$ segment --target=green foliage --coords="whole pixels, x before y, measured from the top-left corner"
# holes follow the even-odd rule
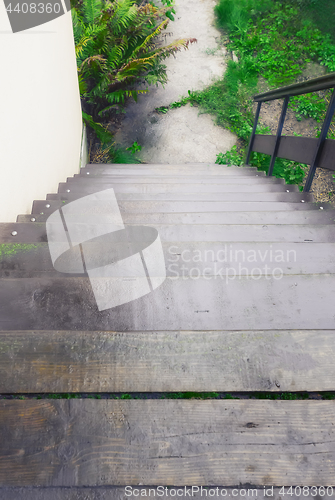
[[[305,177],[307,169],[307,165],[295,162],[280,158],[277,158],[274,165],[273,174],[276,177],[284,179],[287,184],[296,184],[300,185],[303,181]],[[216,164],[229,165],[241,166],[245,164],[245,150],[242,150],[238,152],[236,146],[233,146],[230,151],[224,153],[220,153],[217,155]],[[261,171],[267,172],[269,167],[271,157],[265,154],[254,152],[252,152],[250,158],[249,165],[256,167]]]
[[[217,155],[216,164],[226,165],[231,166],[229,165],[242,166],[244,163],[243,158],[240,153],[237,152],[237,150],[236,146],[233,146],[230,151],[228,151],[225,153],[220,153]]]
[[[92,120],[97,121],[98,113],[108,113],[112,105],[124,103],[126,97],[133,97],[136,101],[138,94],[145,93],[149,89],[135,89],[130,86],[142,79],[149,85],[166,82],[166,67],[161,63],[165,58],[184,48],[188,48],[189,43],[193,43],[196,39],[184,39],[175,41],[166,46],[160,47],[156,45],[156,38],[167,27],[169,20],[166,15],[172,15],[173,9],[171,0],[165,0],[166,7],[160,8],[156,7],[152,4],[137,4],[135,0],[84,0],[76,3],[72,11],[73,25],[81,96],[85,103],[93,105]]]
[[[257,85],[260,77],[266,80],[267,86],[271,88],[290,83],[300,74],[308,62],[314,61],[326,66],[328,71],[335,71],[335,45],[329,35],[321,32],[313,23],[309,15],[302,16],[302,8],[308,4],[313,11],[312,0],[288,0],[281,2],[274,2],[270,0],[219,0],[215,10],[218,26],[227,31],[229,35],[228,50],[234,51],[238,58],[238,62],[229,61],[227,69],[223,79],[204,91],[197,94],[195,99],[204,111],[215,114],[218,123],[228,128],[239,137],[241,146],[239,152],[235,147],[224,154],[220,153],[217,157],[217,164],[240,165],[244,163],[245,147],[249,140],[253,120],[252,97],[257,91]],[[298,119],[309,117],[319,122],[323,119],[327,105],[327,92],[326,99],[323,94],[308,94],[291,99],[290,106],[295,112]],[[283,178],[289,183],[301,184],[305,176],[307,165],[277,158],[274,168],[274,175]],[[270,156],[252,152],[250,164],[266,172],[270,162]]]
[[[292,97],[289,103],[289,107],[295,111],[297,120],[301,121],[304,118],[311,118],[315,120],[320,123],[325,115],[327,107],[327,105],[323,97],[312,93],[313,94],[306,94]]]
[[[273,175],[279,178],[283,178],[287,184],[296,184],[301,185],[305,177],[308,166],[304,164],[299,163],[280,158],[276,158],[273,171]],[[271,157],[261,153],[253,152],[252,151],[249,164],[256,167],[261,171],[267,172],[269,167]]]
[[[38,244],[30,244],[10,243],[6,244],[2,243],[1,245],[0,243],[0,259],[7,258],[21,252],[27,252],[38,248]]]
[[[112,139],[112,134],[104,127],[101,124],[94,122],[93,117],[89,115],[84,112],[82,112],[83,119],[85,123],[91,127],[95,132],[97,136],[102,143],[103,144],[108,144]]]
[[[202,393],[196,392],[174,392],[172,393],[166,393],[162,395],[162,399],[215,399],[219,397],[219,394],[216,392],[200,392]]]
[[[137,152],[142,150],[142,146],[140,145],[135,141],[130,147],[126,148],[127,151],[131,151],[129,152],[134,155]]]

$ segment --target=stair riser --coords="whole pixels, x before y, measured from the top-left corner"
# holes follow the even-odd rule
[[[245,277],[226,279],[227,277],[188,279],[177,279],[167,278],[163,284],[153,292],[132,302],[98,312],[90,281],[86,278],[70,278],[58,279],[36,278],[20,280],[3,279],[0,291],[0,330],[46,329],[103,331],[202,330],[220,330],[223,326],[228,330],[311,329],[334,329],[335,275],[294,275],[276,279],[263,276],[258,280]],[[114,304],[118,296],[110,291],[111,295],[104,295],[104,299]],[[113,284],[109,279],[110,286],[119,286],[119,281]],[[106,281],[95,282],[98,288]]]

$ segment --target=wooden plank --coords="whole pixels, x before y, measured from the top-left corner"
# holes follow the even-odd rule
[[[298,192],[298,185],[287,185],[276,183],[246,183],[242,184],[237,182],[235,183],[220,183],[218,184],[202,182],[204,183],[189,183],[188,185],[176,183],[118,183],[116,179],[115,182],[113,181],[113,188],[116,193],[194,193],[233,193],[252,192],[256,193],[267,192],[284,192],[288,189],[292,192]],[[86,184],[89,186],[92,181],[92,176]],[[49,194],[46,199],[52,199]]]
[[[268,243],[254,242],[250,250],[250,243],[211,242],[182,242],[163,243],[163,249],[167,276],[174,277],[178,274],[186,277],[195,272],[194,267],[207,276],[213,276],[223,272],[231,267],[230,256],[237,262],[242,262],[241,275],[248,275],[257,265],[263,267],[267,265],[273,268],[273,260],[281,255],[284,261],[279,264],[284,275],[307,274],[335,274],[335,243],[290,243],[274,242]],[[59,277],[79,276],[75,273],[64,274],[55,270],[51,260],[48,244],[42,243],[32,245],[7,243],[0,245],[0,278]],[[108,246],[92,244],[88,245],[92,253],[108,252]]]
[[[185,185],[191,184],[212,185],[232,185],[236,184],[243,185],[254,185],[256,186],[265,184],[268,185],[285,185],[284,179],[278,179],[275,177],[264,177],[264,171],[254,176],[225,177],[188,176],[178,177],[178,184]],[[86,177],[88,176],[81,175],[75,178],[69,177],[67,182],[63,182],[59,183],[59,192],[66,191],[69,187],[70,183],[75,185],[82,182],[85,185],[89,185],[90,179],[98,180],[103,178],[108,182],[113,182],[114,185],[126,184],[146,184],[176,184],[176,177],[170,176],[172,177],[148,176],[118,176],[116,177],[112,175]]]
[[[258,152],[265,154],[272,155],[275,145],[275,141],[276,137],[271,135],[267,135],[257,134],[255,136],[252,150]],[[270,164],[270,160],[269,158],[269,162]]]
[[[228,401],[213,400],[201,401],[146,400],[124,401],[101,400],[37,401],[1,400],[0,405],[0,425],[3,437],[0,453],[0,485],[5,486],[83,486],[128,485],[222,485],[233,486],[239,484],[266,485],[323,485],[332,483],[335,472],[335,450],[334,401],[254,401],[250,400]]]
[[[319,204],[322,208],[317,209],[317,203],[314,210],[300,211],[280,211],[260,212],[215,212],[193,213],[131,213],[123,214],[123,220],[125,224],[309,224],[333,224],[335,221],[335,210],[328,204]],[[38,214],[34,215],[19,215],[16,222],[25,223],[30,223],[42,222],[46,220],[48,216]],[[0,225],[1,236],[11,233],[13,229],[12,226],[4,226]],[[77,198],[74,197],[69,200],[77,199],[85,194],[79,192]],[[32,218],[36,220],[31,221]]]
[[[326,139],[323,147],[318,166],[324,168],[326,168],[330,170],[335,170],[335,142],[334,140]]]
[[[193,202],[196,206],[198,202],[283,202],[300,202],[302,199],[305,202],[313,202],[313,197],[312,193],[285,192],[265,192],[259,193],[255,192],[249,193],[244,192],[240,193],[212,193],[207,193],[115,193],[115,197],[120,203],[135,202],[165,202],[169,201],[188,202]],[[44,212],[48,213],[60,208],[68,203],[63,200],[35,200],[33,203],[32,214]],[[108,197],[104,200],[93,200],[97,211],[101,211],[110,197],[110,193],[108,189]],[[91,201],[90,206],[94,203]],[[110,184],[108,187],[112,187]]]
[[[0,498],[4,500],[123,500],[127,498],[133,499],[138,497],[155,498],[160,498],[163,500],[170,500],[178,495],[178,498],[186,499],[191,497],[194,500],[202,500],[206,497],[223,498],[234,498],[237,500],[245,500],[245,498],[252,498],[262,500],[266,500],[270,497],[274,500],[282,500],[285,494],[292,500],[302,500],[302,490],[304,500],[314,500],[321,497],[325,500],[333,500],[332,487],[309,488],[306,486],[304,490],[300,486],[294,487],[290,490],[289,487],[267,487],[269,486],[255,487],[248,484],[246,485],[239,485],[233,488],[229,487],[213,487],[209,486],[205,487],[198,486],[188,487],[147,487],[139,485],[124,487],[100,487],[96,488],[78,487],[39,488],[27,487],[22,488],[18,487],[0,488]]]
[[[115,166],[101,165],[100,163],[99,167],[106,171],[115,175],[153,175],[151,174],[162,176],[166,175],[183,176],[201,176],[199,175],[208,176],[228,176],[251,175],[257,174],[258,172],[256,167],[239,167],[233,166],[217,165],[213,168],[200,168],[196,169],[192,168],[170,168],[169,165],[163,165],[158,169],[154,169],[147,165],[143,168],[140,169],[136,167],[132,168],[118,168]]]
[[[44,331],[10,331],[0,332],[0,393],[6,393],[147,392],[191,392],[298,391],[335,391],[335,330],[294,330],[288,331],[276,330],[272,331],[204,331],[126,332]]]
[[[302,137],[286,136],[282,136],[280,142],[278,153],[278,157],[307,164],[310,165],[313,160],[318,141],[317,138]],[[319,167],[328,169],[335,170],[335,163],[334,159],[335,155],[335,140],[326,139],[323,148],[318,165]],[[253,151],[271,155],[274,149],[275,137],[267,135],[256,135],[254,140]]]
[[[195,213],[212,212],[221,212],[226,211],[230,212],[241,211],[283,211],[287,210],[291,211],[298,210],[313,210],[321,204],[307,203],[311,198],[311,194],[306,193],[307,195],[304,199],[308,201],[302,204],[300,196],[296,202],[272,201],[252,201],[250,202],[244,201],[188,201],[119,201],[118,204],[122,215],[126,213],[170,213],[191,212]],[[95,213],[106,213],[107,206],[102,202],[95,204]],[[46,215],[50,214],[55,210],[46,207],[39,213]],[[31,217],[35,217],[34,213]],[[296,195],[299,193],[292,193]]]
[[[261,185],[285,185],[285,180],[273,177],[266,177],[260,174],[265,172],[259,172],[261,173],[254,176],[215,177],[197,176],[185,176],[178,178],[178,184],[184,184],[205,185],[209,186],[214,185],[233,185],[237,184],[242,185],[254,185],[255,187]],[[111,175],[101,176],[95,176],[89,177],[81,175],[76,178],[68,178],[68,182],[63,182],[59,184],[60,188],[66,187],[70,183],[76,181],[86,183],[91,179],[105,179],[105,181],[113,182],[118,185],[123,184],[124,185],[131,184],[154,185],[159,184],[172,185],[176,185],[176,177],[170,176],[171,177],[150,176],[138,176],[134,177],[128,176],[115,176]]]
[[[146,227],[156,228],[163,243],[176,242],[190,242],[194,241],[213,242],[292,242],[296,243],[313,242],[323,242],[330,243],[335,241],[335,230],[333,224],[301,224],[295,225],[271,224],[267,225],[259,224],[234,225],[212,224],[201,225],[197,224],[182,224],[178,225],[168,224],[146,224]],[[34,247],[34,243],[47,240],[46,229],[41,225],[16,223],[15,230],[15,236],[3,226],[3,236],[0,235],[0,259],[1,257],[1,244],[6,247],[6,243],[17,243],[18,251],[21,243],[33,243],[27,246],[27,250]],[[97,249],[101,247],[111,248],[116,242],[113,234],[115,226],[111,225],[111,233],[107,231],[109,225],[105,224],[106,234],[94,243]],[[66,217],[66,223],[76,221],[76,214]],[[27,225],[32,228],[28,235],[25,226],[21,232],[21,227]],[[77,224],[85,229],[90,226],[83,223]],[[134,227],[142,227],[137,223]],[[64,233],[64,239],[68,237]],[[22,245],[22,251],[26,246]]]
[[[258,266],[254,276],[239,276],[239,265],[228,274],[217,275],[213,278],[199,275],[197,271],[192,273],[192,278],[167,278],[162,285],[153,292],[138,299],[110,309],[98,310],[89,278],[52,278],[2,279],[0,291],[0,330],[47,329],[105,331],[201,330],[290,329],[334,329],[335,275],[324,275],[280,276],[278,269],[281,265],[276,263],[276,268],[272,267],[270,272]],[[98,290],[106,286],[117,286],[111,278],[96,278],[95,286]],[[261,268],[262,275],[257,274]]]

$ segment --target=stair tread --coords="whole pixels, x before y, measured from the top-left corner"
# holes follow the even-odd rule
[[[113,307],[118,299],[113,287],[119,287],[120,279],[107,278],[110,292],[103,294],[105,302],[99,311],[93,294],[91,281],[87,278],[44,278],[2,279],[2,286],[0,290],[0,330],[17,329],[29,329],[116,330],[189,330],[248,329],[334,329],[333,305],[335,300],[335,274],[288,275],[280,276],[280,262],[270,270],[274,277],[263,269],[261,277],[256,271],[257,280],[247,276],[238,277],[238,266],[234,268],[236,275],[218,275],[212,280],[205,277],[185,278],[166,278],[162,285],[151,293],[128,303]],[[104,291],[105,278],[95,278],[94,283],[96,290]]]
[[[30,486],[38,483],[39,487],[64,486],[139,485],[219,485],[234,486],[238,484],[263,485],[286,485],[299,483],[312,486],[330,484],[334,476],[334,401],[264,401],[197,401],[149,400],[145,401],[81,400],[35,401],[0,400],[0,424],[5,430],[1,451],[0,485]]]
[[[124,183],[118,183],[117,181],[109,183],[116,192],[123,193],[207,193],[239,193],[252,192],[256,193],[269,192],[287,192],[288,189],[291,192],[298,192],[298,185],[271,184],[269,183],[247,184],[233,183],[227,184],[221,183],[217,184],[211,183],[203,183],[182,185],[176,182],[175,184],[149,183],[145,184],[137,183],[128,184]],[[87,182],[85,186],[82,186],[83,196],[85,195],[85,188],[91,189],[91,182]],[[50,199],[54,196],[61,196],[58,194],[49,193],[46,197]]]
[[[172,176],[162,178],[162,176],[109,176],[107,177],[95,177],[94,179],[101,183],[126,184],[144,184],[148,185],[153,184],[177,184],[188,184],[215,185],[219,184],[228,185],[232,184],[263,185],[285,185],[284,179],[277,179],[277,178],[242,176],[237,177],[219,176],[208,177],[200,176],[184,176],[180,177]],[[79,184],[88,187],[93,178],[81,176],[79,177],[69,177],[67,181],[59,183],[60,188],[62,188],[70,183]]]
[[[313,202],[313,195],[304,193],[292,192],[266,192],[256,193],[252,192],[238,193],[231,193],[227,192],[223,193],[156,193],[123,193],[115,192],[116,199],[121,202],[133,201],[146,202],[169,202],[180,201],[193,202],[195,205],[200,202],[259,202],[284,202],[288,203],[303,202]],[[33,203],[32,213],[39,213],[46,210],[52,211],[58,209],[71,202],[66,200],[35,200]],[[101,200],[101,196],[104,196],[104,191],[100,192],[98,201],[91,198],[85,203],[89,206],[94,205],[98,210],[111,198],[110,193],[110,189],[106,190],[105,200]],[[71,206],[75,209],[75,203]]]
[[[162,242],[184,242],[188,241],[221,242],[249,242],[274,242],[278,241],[297,242],[335,242],[335,231],[332,224],[300,224],[296,225],[270,224],[266,225],[260,224],[233,225],[213,224],[194,225],[190,224],[185,225],[167,224],[146,224],[147,227],[155,227],[158,231],[160,238]],[[30,243],[47,241],[46,226],[42,224],[12,223],[8,224],[0,224],[0,242],[4,242]],[[84,222],[77,222],[78,215],[75,213],[66,216],[66,220],[67,224],[75,222],[78,226],[82,225],[83,229],[89,225]],[[108,217],[104,220],[100,219],[106,229],[104,234],[108,233],[112,234],[115,230],[112,218],[110,221],[110,231],[108,231]],[[13,230],[17,233],[13,236]],[[141,226],[140,224],[134,225]]]
[[[123,214],[123,220],[125,224],[210,224],[309,224],[307,223],[315,224],[319,223],[324,224],[333,224],[335,221],[335,211],[329,204],[320,204],[322,210],[317,206],[318,210],[284,211],[271,211],[263,212],[259,211],[247,212],[227,212],[181,213],[129,213]],[[23,214],[18,216],[17,222],[26,223],[33,223],[44,222],[48,217],[48,215],[32,214]]]
[[[150,213],[154,212],[159,213],[192,212],[194,213],[224,211],[232,212],[239,211],[282,211],[286,210],[290,211],[299,210],[313,210],[321,205],[305,202],[303,204],[299,198],[296,202],[292,201],[287,202],[281,201],[220,201],[153,201],[141,200],[137,201],[121,200],[118,203],[122,215],[129,212],[146,213]],[[94,214],[101,214],[106,213],[106,209],[108,203],[100,202],[95,205]],[[54,212],[54,209],[45,206],[42,211],[36,213],[45,214],[50,214]],[[107,213],[111,210],[107,207]]]
[[[329,391],[335,389],[335,330],[202,331],[99,332],[75,331],[26,331],[0,331],[0,363],[2,371],[0,393],[52,393],[179,392],[274,391]]]

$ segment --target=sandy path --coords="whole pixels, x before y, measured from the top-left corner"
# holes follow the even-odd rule
[[[169,80],[165,87],[151,87],[150,93],[139,97],[138,102],[129,104],[121,128],[115,136],[116,143],[126,147],[136,141],[143,147],[139,157],[146,162],[166,163],[215,162],[217,153],[226,151],[235,144],[236,138],[232,133],[217,126],[209,115],[198,115],[199,110],[189,105],[169,111],[166,115],[155,112],[156,107],[165,106],[187,95],[188,90],[197,90],[205,88],[216,78],[221,77],[225,69],[224,49],[217,50],[220,33],[214,26],[214,2],[210,0],[177,0],[175,22],[170,22],[167,32],[172,35],[166,37],[167,44],[171,40],[186,37],[196,37],[199,43],[191,45],[189,50],[178,53],[176,58],[170,57],[165,61]]]

